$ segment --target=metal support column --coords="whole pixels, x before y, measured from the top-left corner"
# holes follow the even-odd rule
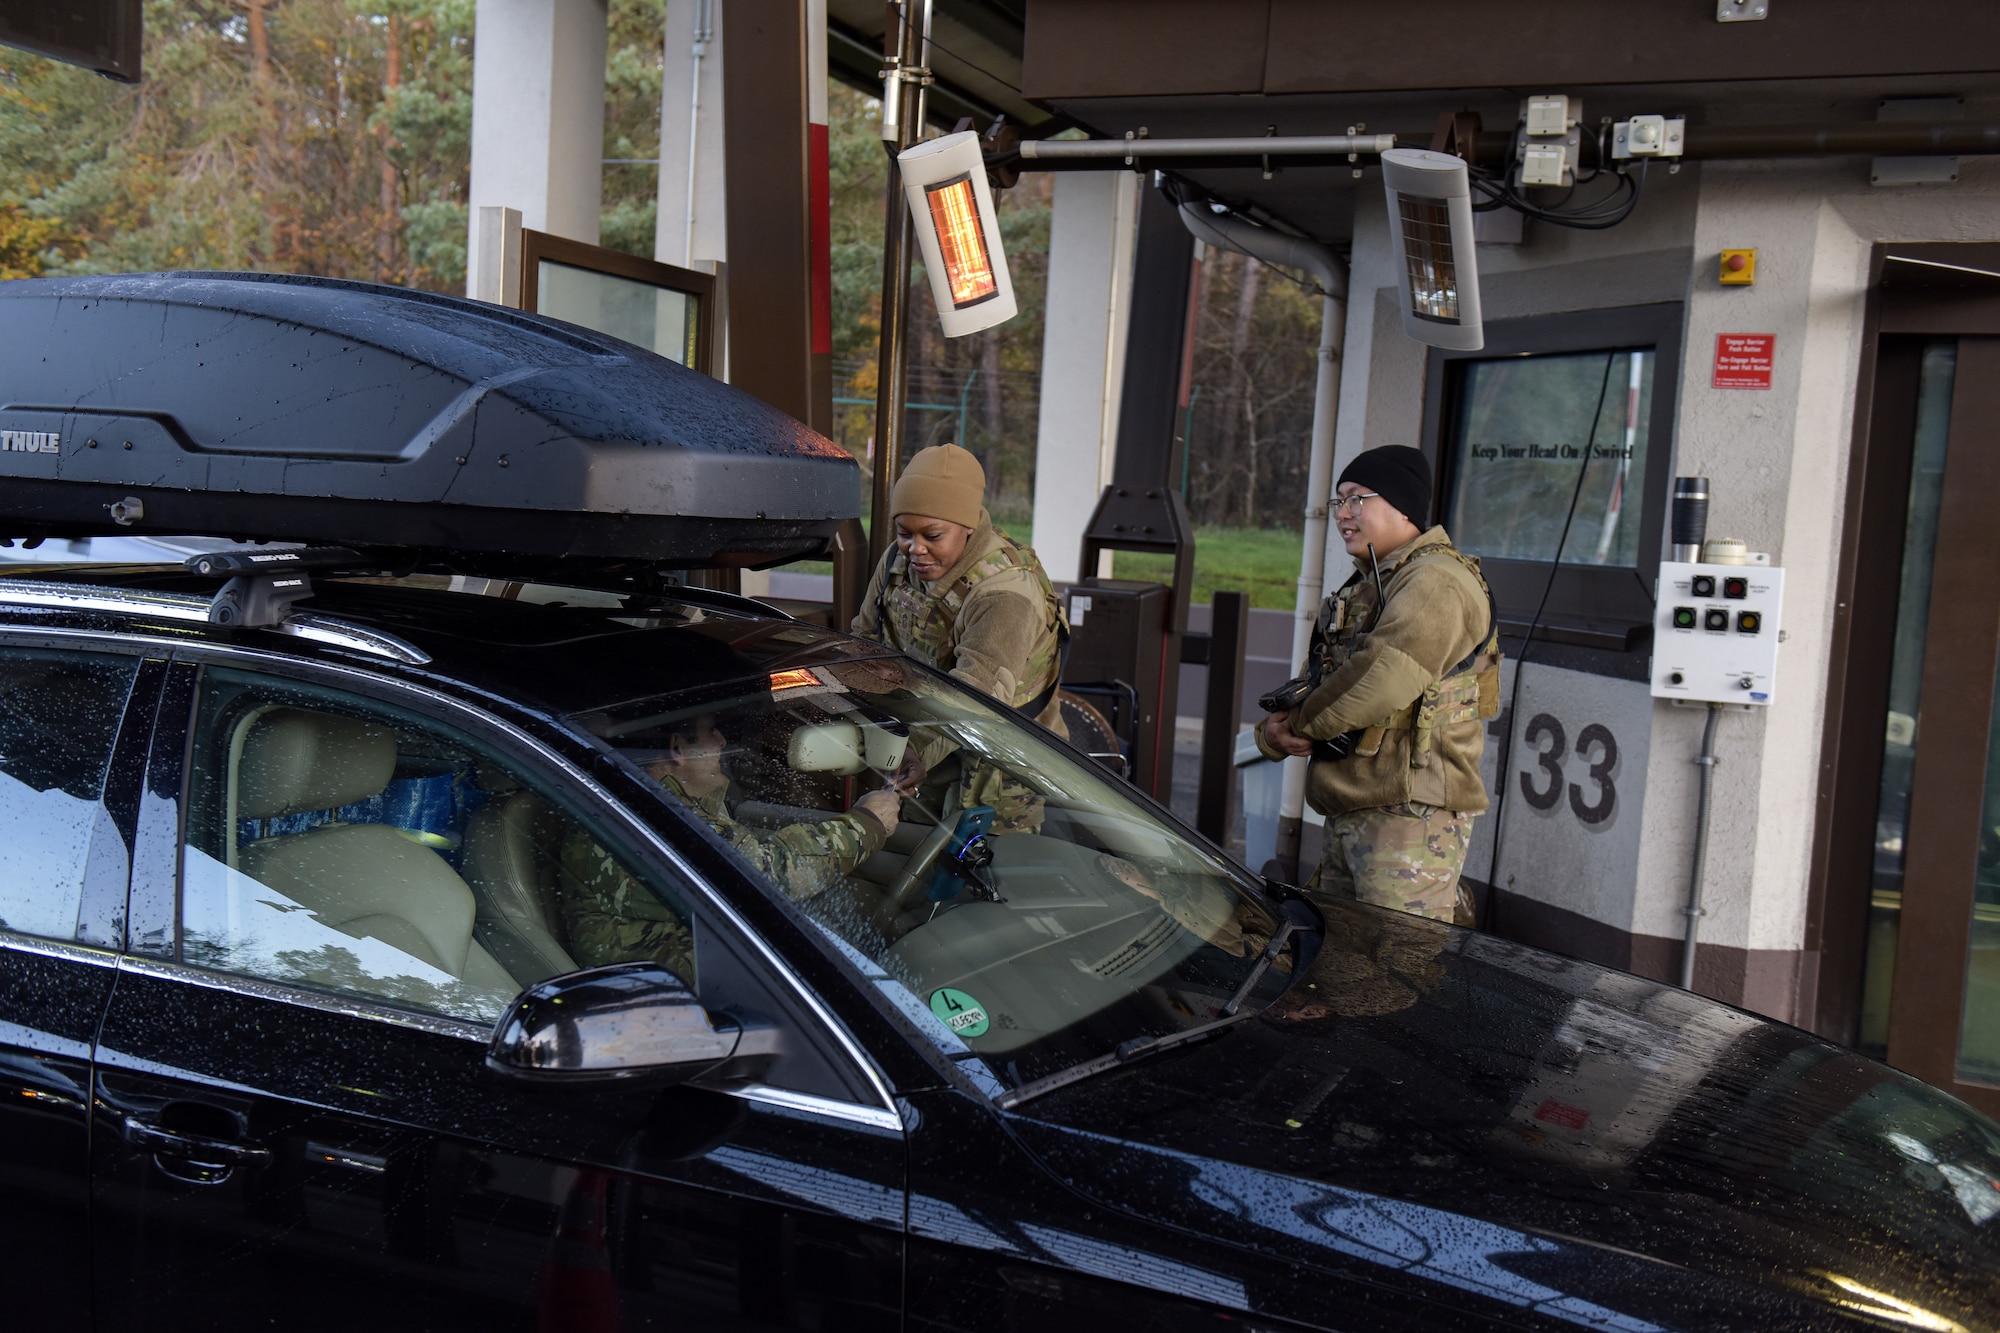
[[[922,128],[921,80],[927,76],[930,0],[907,0],[891,7],[891,21],[884,33],[884,84],[882,135],[888,159],[881,317],[868,553],[870,575],[888,549],[892,525],[888,512],[890,492],[901,469],[908,354],[906,329],[909,283],[909,253],[914,242],[913,223],[906,200],[896,155],[916,142]]]
[[[1226,845],[1232,820],[1236,787],[1234,757],[1245,662],[1249,601],[1245,593],[1219,590],[1213,595],[1207,662],[1208,674],[1202,736],[1196,822],[1196,829],[1220,846]]]

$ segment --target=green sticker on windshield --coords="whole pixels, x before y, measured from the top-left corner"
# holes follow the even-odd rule
[[[985,1035],[990,1025],[989,1018],[982,1005],[966,992],[952,988],[942,988],[930,994],[929,1005],[932,1011],[955,1034],[962,1038],[971,1038]]]

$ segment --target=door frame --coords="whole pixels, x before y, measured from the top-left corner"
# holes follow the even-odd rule
[[[1876,816],[1884,758],[1892,640],[1901,580],[1900,562],[1882,556],[1903,549],[1916,409],[1918,359],[1923,338],[2000,336],[2000,276],[2000,248],[1999,244],[1877,244],[1871,259],[1835,596],[1808,897],[1805,949],[1817,958],[1800,1003],[1816,1033],[1849,1046],[1858,1040]],[[1954,1072],[1972,884],[1966,860],[1967,915],[1955,925],[1918,920],[1918,943],[1960,961],[1955,968],[1920,967],[1912,1002],[1935,1007],[1946,974],[1955,982],[1948,1024],[1929,1014],[1932,1028],[1948,1028],[1949,1040],[1898,1023],[1892,1001],[1890,1061],[1993,1112],[2000,1111],[2000,1089],[1958,1084]],[[1923,690],[1933,700],[1964,688],[1982,655],[1984,676],[1973,697],[1991,697],[1994,664],[1991,645],[1973,654],[1946,653],[1949,663],[1926,656]],[[1971,506],[2000,488],[2000,468],[1947,491],[1946,508]],[[1911,846],[1917,843],[1919,819],[1927,837],[1951,838],[1942,823],[1965,814],[1936,804],[1922,816],[1913,791]],[[1943,517],[1933,589],[1972,576],[1972,570],[1946,570]],[[2000,396],[2000,385],[1969,385],[1961,375],[1953,406],[1972,406],[1960,393]],[[1971,783],[1976,804],[1983,779],[1983,754],[1980,778]],[[1897,967],[1896,989],[1903,994],[1905,968]],[[1976,552],[1961,552],[1959,563],[1976,559]]]

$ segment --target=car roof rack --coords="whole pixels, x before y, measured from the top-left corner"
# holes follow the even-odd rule
[[[223,582],[208,605],[208,622],[225,627],[262,628],[284,624],[295,603],[313,596],[310,572],[358,574],[386,573],[381,563],[345,547],[302,547],[260,550],[204,552],[189,557],[182,563],[190,573]]]
[[[0,536],[188,535],[409,551],[426,567],[477,576],[642,586],[670,568],[764,567],[823,553],[842,521],[860,514],[859,465],[842,447],[746,393],[631,344],[549,318],[455,297],[334,279],[246,273],[170,273],[0,282]]]

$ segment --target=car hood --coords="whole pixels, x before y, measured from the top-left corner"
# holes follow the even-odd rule
[[[1028,1103],[1010,1118],[1019,1139],[1059,1177],[1108,1206],[1213,1239],[1385,1280],[1437,1282],[1565,1322],[1615,1328],[1831,1326],[1845,1319],[1938,1329],[1993,1329],[2000,1315],[2000,1127],[1943,1093],[1809,1034],[1658,983],[1415,918],[1361,907],[1332,907],[1324,948],[1275,1006],[1211,1042],[1062,1088]]]

